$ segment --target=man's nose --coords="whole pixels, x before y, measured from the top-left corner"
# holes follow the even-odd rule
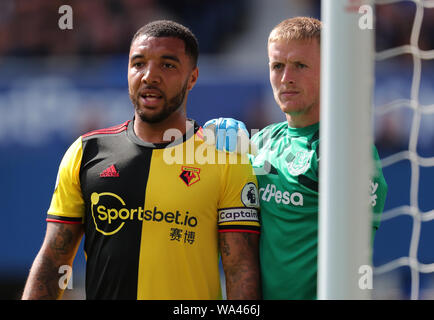
[[[295,82],[294,74],[290,66],[286,66],[283,72],[282,79],[281,77],[281,82],[284,83],[294,84]]]
[[[160,83],[161,79],[161,75],[160,75],[158,66],[152,63],[148,63],[144,69],[143,72],[142,78],[141,81],[147,84],[153,84]]]

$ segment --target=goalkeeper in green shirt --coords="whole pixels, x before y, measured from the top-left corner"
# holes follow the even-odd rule
[[[250,158],[257,175],[261,213],[260,259],[263,295],[264,299],[317,299],[318,219],[318,184],[320,157],[319,123],[320,115],[320,46],[321,22],[314,18],[298,17],[285,20],[276,26],[269,35],[268,47],[270,82],[273,90],[275,100],[286,117],[286,121],[268,126],[252,137],[251,141],[258,149]],[[379,216],[383,210],[387,189],[376,147],[372,146],[376,171],[370,182],[371,200],[373,211],[373,232],[379,227]],[[243,123],[227,117],[208,121],[204,126],[214,125],[217,135],[217,149],[235,150],[237,140],[230,137],[230,131],[247,131]]]

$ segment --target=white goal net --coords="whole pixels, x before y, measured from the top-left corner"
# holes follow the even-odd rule
[[[408,166],[406,173],[410,177],[404,177],[399,180],[387,181],[389,185],[389,197],[393,190],[405,184],[409,185],[407,191],[408,203],[402,202],[394,207],[386,209],[382,216],[381,228],[396,219],[407,217],[406,223],[411,222],[411,236],[395,234],[396,238],[402,237],[410,241],[407,254],[384,261],[374,267],[374,275],[379,278],[389,273],[395,272],[400,269],[406,268],[409,275],[408,298],[413,299],[422,299],[421,292],[421,275],[434,272],[434,261],[421,260],[420,255],[421,248],[428,247],[434,248],[434,243],[422,243],[421,234],[423,225],[434,220],[434,207],[427,207],[421,195],[430,195],[434,199],[434,180],[421,182],[424,177],[424,172],[434,165],[434,104],[433,100],[434,82],[433,64],[434,54],[433,48],[421,47],[421,35],[424,27],[431,27],[431,31],[425,31],[424,37],[433,37],[432,28],[434,21],[434,0],[413,0],[409,1],[395,0],[376,0],[376,18],[377,28],[387,28],[393,32],[400,32],[399,25],[408,24],[409,34],[409,41],[405,44],[385,49],[379,47],[377,38],[376,65],[384,65],[393,59],[403,82],[409,84],[409,97],[404,97],[399,94],[387,102],[386,94],[376,87],[376,96],[383,95],[376,102],[374,113],[377,129],[381,131],[390,130],[383,135],[400,134],[405,137],[405,147],[385,155],[382,159],[383,169],[385,173],[394,166],[399,166],[403,162],[407,162]],[[392,21],[395,13],[404,10],[411,21]],[[393,245],[394,239],[389,239],[389,245]],[[421,86],[426,89],[422,95]],[[399,85],[394,88],[399,91]],[[395,121],[394,128],[391,119]]]

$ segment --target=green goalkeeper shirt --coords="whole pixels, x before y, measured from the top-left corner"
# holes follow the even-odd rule
[[[286,121],[268,126],[252,137],[252,142],[259,148],[256,157],[250,156],[257,175],[261,212],[260,258],[263,295],[263,299],[316,299],[317,291],[317,256],[318,234],[318,211],[319,141],[319,123],[303,128],[291,128]],[[371,204],[373,208],[374,217],[373,221],[374,231],[379,225],[379,216],[383,210],[387,189],[377,151],[373,146],[376,172],[371,181]]]

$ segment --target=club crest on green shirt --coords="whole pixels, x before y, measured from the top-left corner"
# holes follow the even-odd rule
[[[294,159],[288,164],[288,169],[290,174],[294,176],[297,176],[306,172],[308,169],[310,165],[311,159],[314,152],[313,150],[309,151],[303,150],[296,152]]]

